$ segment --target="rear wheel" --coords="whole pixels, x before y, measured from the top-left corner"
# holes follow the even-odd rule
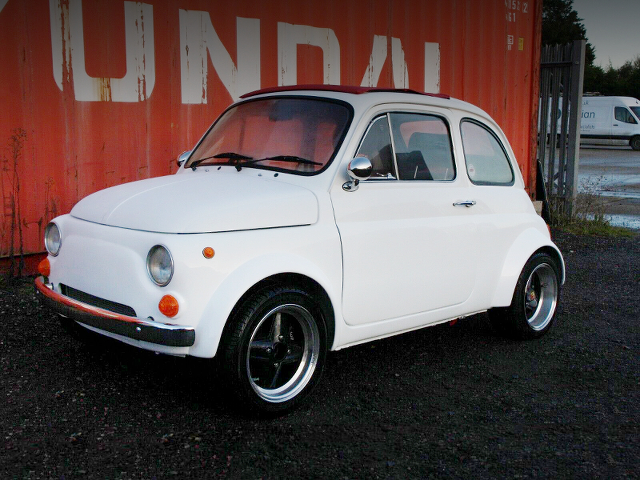
[[[326,327],[321,309],[309,294],[293,286],[274,286],[260,291],[251,298],[230,321],[220,346],[222,367],[233,390],[232,394],[252,413],[278,413],[294,408],[306,398],[318,382],[322,372],[327,348]]]
[[[640,150],[640,135],[635,135],[637,136],[632,137],[630,141],[630,145],[633,150]]]
[[[540,337],[550,329],[554,321],[560,290],[560,278],[559,269],[554,259],[546,253],[537,253],[529,259],[522,271],[515,289],[511,305],[505,308],[494,308],[489,313],[493,325],[498,330],[520,339],[528,339]]]

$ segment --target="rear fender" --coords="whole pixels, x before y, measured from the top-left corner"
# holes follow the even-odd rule
[[[552,242],[550,238],[539,230],[530,228],[520,234],[516,240],[512,245],[505,259],[492,303],[492,307],[502,307],[509,306],[511,303],[516,284],[524,266],[530,257],[539,250],[545,251],[555,258],[561,271],[561,285],[565,280],[565,268],[564,261],[560,252],[556,245]]]

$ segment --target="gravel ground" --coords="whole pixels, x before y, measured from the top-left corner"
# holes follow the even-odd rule
[[[152,355],[109,341],[83,343],[63,332],[56,318],[38,306],[29,280],[3,285],[0,301],[0,364],[2,370],[0,416],[0,478],[261,478],[637,478],[640,453],[640,391],[639,387],[640,237],[613,240],[557,233],[556,240],[566,257],[568,276],[556,325],[545,338],[528,342],[516,342],[494,335],[484,314],[450,325],[439,326],[329,354],[324,377],[309,404],[287,416],[266,421],[235,415],[223,399],[224,388],[208,361]]]

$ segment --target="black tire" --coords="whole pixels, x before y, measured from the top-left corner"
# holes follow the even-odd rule
[[[307,292],[293,286],[270,286],[256,293],[233,315],[225,329],[219,349],[219,359],[233,396],[248,414],[277,414],[293,409],[304,401],[319,382],[324,366],[327,349],[327,330],[322,309]]]
[[[635,135],[637,136],[632,137],[630,141],[630,145],[632,149],[636,151],[640,150],[640,135]]]
[[[526,263],[517,282],[510,307],[500,308],[494,308],[489,311],[489,316],[492,324],[496,330],[509,336],[520,339],[531,339],[541,337],[550,329],[555,320],[556,310],[560,292],[560,270],[555,260],[548,254],[540,252],[533,255]]]

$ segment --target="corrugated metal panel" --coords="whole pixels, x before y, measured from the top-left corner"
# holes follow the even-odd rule
[[[540,21],[542,0],[395,0],[306,2],[278,0],[268,2],[184,0],[134,2],[106,0],[1,0],[0,9],[0,141],[7,144],[1,152],[3,209],[0,227],[0,256],[42,251],[42,232],[49,218],[70,210],[77,201],[96,190],[120,183],[172,173],[176,155],[192,146],[215,117],[235,98],[256,88],[294,83],[332,83],[405,87],[447,93],[480,106],[493,116],[509,137],[527,182],[531,186],[537,102]]]

